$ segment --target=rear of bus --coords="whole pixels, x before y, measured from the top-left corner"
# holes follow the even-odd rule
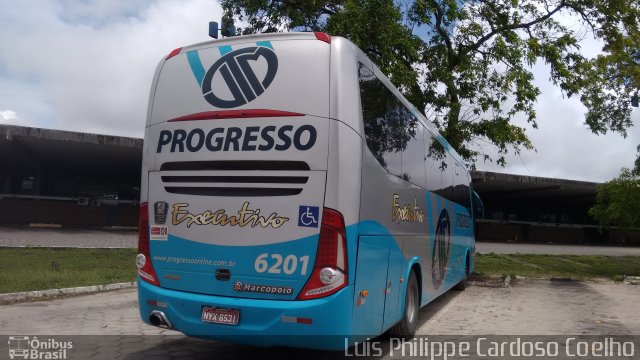
[[[321,338],[289,335],[348,334],[351,328],[353,289],[348,269],[348,247],[344,219],[339,209],[325,208],[330,130],[329,93],[330,39],[325,34],[299,33],[231,38],[174,50],[158,66],[151,91],[144,144],[138,266],[139,307],[142,319],[147,323],[177,330],[188,335],[261,345],[277,345],[323,347]]]

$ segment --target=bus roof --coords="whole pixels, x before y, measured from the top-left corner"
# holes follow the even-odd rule
[[[180,53],[213,46],[220,46],[250,42],[254,42],[274,40],[304,40],[317,39],[315,33],[311,32],[291,32],[287,33],[278,33],[256,34],[237,36],[229,37],[202,42],[182,47]]]

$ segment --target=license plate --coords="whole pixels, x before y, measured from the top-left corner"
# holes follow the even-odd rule
[[[202,309],[201,320],[205,322],[216,323],[220,324],[233,325],[238,325],[240,311],[236,309],[226,309],[210,307],[203,307]]]

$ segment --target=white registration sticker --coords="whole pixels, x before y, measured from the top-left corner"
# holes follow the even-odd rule
[[[155,225],[150,227],[150,240],[167,240],[168,238],[168,226],[155,226]]]

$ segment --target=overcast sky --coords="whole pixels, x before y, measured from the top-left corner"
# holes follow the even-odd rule
[[[155,68],[160,59],[176,47],[208,40],[208,21],[221,19],[220,5],[214,0],[0,0],[0,123],[135,137],[143,136],[149,90]],[[630,167],[635,159],[636,148],[640,141],[640,112],[635,108],[633,115],[635,127],[630,129],[627,139],[617,134],[595,136],[584,126],[584,109],[577,99],[567,99],[547,81],[548,73],[544,65],[535,67],[536,82],[542,91],[536,107],[539,128],[527,131],[537,151],[524,151],[518,156],[510,154],[506,168],[479,161],[477,169],[512,173],[593,181],[606,181],[617,175],[622,166]],[[596,43],[585,43],[585,51],[598,51]]]

